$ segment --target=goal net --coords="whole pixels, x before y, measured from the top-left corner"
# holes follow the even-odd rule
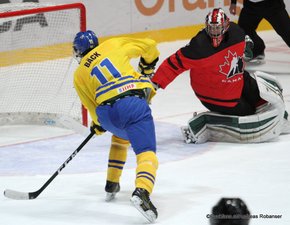
[[[82,124],[87,126],[87,112],[82,106],[73,85],[73,73],[77,65],[75,61],[72,57],[72,42],[76,33],[85,29],[86,24],[85,11],[85,7],[80,3],[61,5],[45,5],[37,3],[27,3],[11,4],[0,4],[0,125],[23,124],[34,124],[64,127],[60,122],[64,119]]]

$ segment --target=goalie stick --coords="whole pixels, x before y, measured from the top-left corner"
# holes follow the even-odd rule
[[[43,191],[54,179],[65,167],[76,155],[86,144],[90,139],[94,136],[95,132],[91,132],[86,138],[79,146],[67,159],[58,169],[44,184],[40,189],[34,192],[21,192],[9,189],[6,189],[4,192],[4,196],[11,199],[21,200],[25,200],[34,199],[38,197]]]

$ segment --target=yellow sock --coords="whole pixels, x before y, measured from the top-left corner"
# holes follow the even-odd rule
[[[129,141],[122,139],[113,135],[111,141],[111,146],[109,156],[108,166],[107,173],[107,180],[113,182],[119,182],[122,173],[123,167],[126,161],[127,157],[127,152],[129,144],[130,144]]]
[[[146,151],[148,152],[144,152],[137,155],[137,163],[136,174],[136,178],[135,185],[136,183],[136,188],[142,188],[146,189],[151,195],[154,186],[156,174],[156,172],[158,168],[158,160],[155,153],[152,151]]]

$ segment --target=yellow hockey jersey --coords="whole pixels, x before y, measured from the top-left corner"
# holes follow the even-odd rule
[[[132,58],[142,57],[149,63],[156,59],[159,55],[159,52],[156,46],[156,42],[151,39],[138,39],[126,37],[121,37],[119,38],[112,38],[102,43],[87,54],[82,59],[79,66],[75,72],[74,77],[74,85],[77,92],[83,105],[87,108],[94,123],[99,124],[97,118],[95,111],[97,106],[103,102],[125,92],[126,91],[136,89],[146,89],[150,93],[148,97],[149,102],[156,92],[148,78],[143,76],[134,69],[130,62]]]

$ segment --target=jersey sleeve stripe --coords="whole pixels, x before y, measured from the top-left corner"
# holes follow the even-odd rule
[[[170,56],[167,60],[168,64],[175,70],[178,70],[178,67],[173,64],[170,58]]]

